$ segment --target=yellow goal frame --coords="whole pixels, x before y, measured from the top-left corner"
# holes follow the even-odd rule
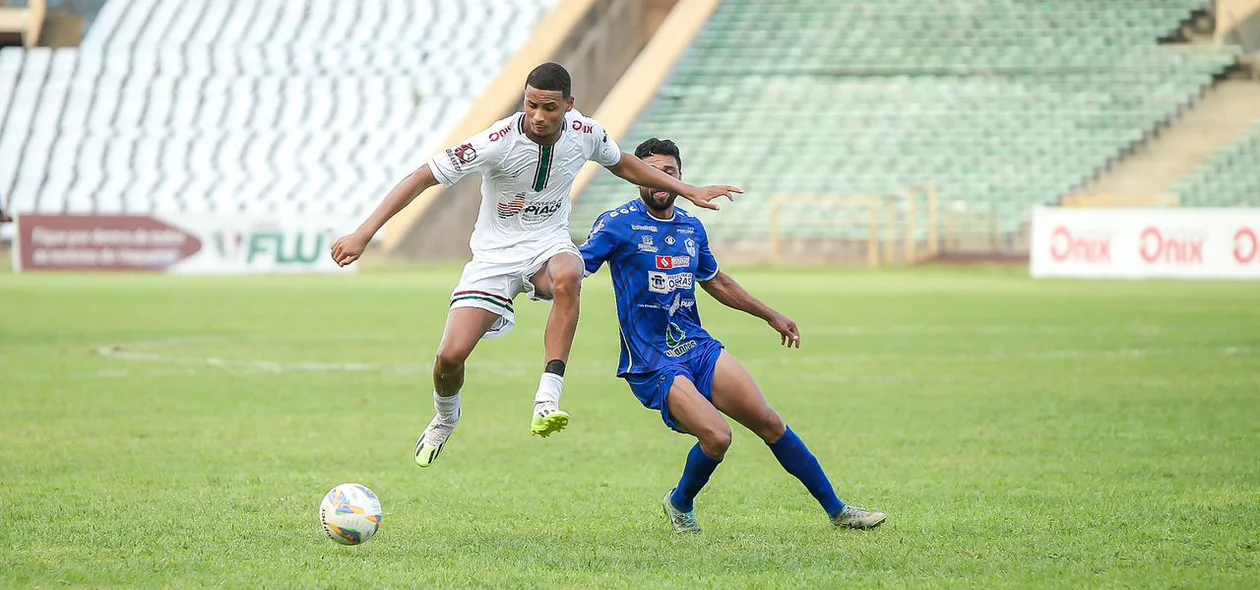
[[[770,213],[772,260],[776,265],[784,263],[784,229],[781,209],[786,205],[811,205],[821,207],[841,207],[865,209],[868,222],[867,249],[867,267],[878,268],[884,264],[892,263],[898,240],[902,242],[905,263],[914,264],[939,255],[939,207],[936,187],[929,185],[907,188],[904,193],[882,196],[858,195],[777,195],[770,198]],[[918,211],[921,199],[925,201],[928,222],[926,252],[920,253],[917,227]]]

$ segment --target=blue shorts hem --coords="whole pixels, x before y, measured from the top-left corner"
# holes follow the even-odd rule
[[[668,395],[676,378],[682,376],[692,382],[703,397],[712,403],[712,385],[715,374],[716,364],[724,347],[721,343],[715,340],[708,340],[700,343],[688,357],[664,366],[652,372],[627,374],[622,376],[642,405],[646,408],[660,412],[661,417],[666,426],[675,431],[685,433],[677,424],[670,414],[667,401]]]

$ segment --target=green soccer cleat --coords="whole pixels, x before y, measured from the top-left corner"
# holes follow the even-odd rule
[[[857,529],[871,529],[877,527],[887,518],[886,514],[879,512],[873,512],[847,505],[837,514],[831,518],[831,523],[837,527],[841,527]]]
[[[456,424],[447,424],[441,421],[436,415],[418,439],[415,451],[415,463],[422,468],[430,467],[439,455],[455,429]]]
[[[676,533],[691,534],[699,534],[701,530],[695,515],[695,511],[683,512],[673,506],[671,499],[674,490],[667,492],[662,501],[663,508],[668,520]]]
[[[535,410],[531,423],[531,434],[545,438],[550,435],[563,430],[568,424],[570,419],[568,414],[552,403],[535,404]]]

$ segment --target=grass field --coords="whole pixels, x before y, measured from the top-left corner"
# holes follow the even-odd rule
[[[541,334],[547,307],[520,300],[518,332],[480,347],[470,365],[463,422],[435,468],[421,472],[410,460],[415,437],[431,416],[429,369],[457,268],[368,272],[352,278],[192,278],[113,276],[0,276],[0,545],[0,585],[355,587],[931,587],[1260,587],[1260,284],[1033,282],[1021,271],[924,269],[883,273],[735,271],[745,287],[800,322],[805,346],[787,352],[764,324],[700,298],[709,327],[751,368],[777,409],[818,455],[845,500],[891,514],[886,526],[871,532],[833,530],[813,500],[751,433],[735,428],[735,445],[696,505],[705,534],[682,538],[669,533],[657,502],[677,480],[689,439],[669,432],[613,377],[618,349],[607,273],[589,280],[564,402],[575,420],[568,431],[544,441],[527,436],[530,405],[542,359]],[[329,487],[353,480],[377,491],[387,512],[381,532],[363,547],[333,545],[317,526],[316,507]]]

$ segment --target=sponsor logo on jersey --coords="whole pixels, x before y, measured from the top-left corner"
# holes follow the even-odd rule
[[[674,245],[676,241],[674,237],[671,235],[665,238],[665,241],[667,245],[672,246]]]
[[[477,153],[471,144],[466,143],[455,148],[454,153],[455,157],[463,164],[469,164],[476,160],[477,156]]]
[[[679,357],[694,349],[697,345],[696,341],[692,340],[686,340],[686,333],[676,324],[672,322],[668,322],[666,327],[665,336],[665,343],[668,348],[665,352],[666,356],[673,358]]]
[[[508,125],[500,129],[496,130],[490,134],[489,139],[491,142],[495,142],[508,136],[511,130],[511,126]]]
[[[650,292],[664,294],[668,294],[678,290],[689,290],[693,288],[694,282],[694,278],[692,273],[688,273],[668,274],[660,272],[648,271],[648,287]]]
[[[543,221],[550,218],[563,207],[567,197],[562,198],[549,201],[530,204],[522,211],[522,220],[527,223],[535,223]]]
[[[676,229],[676,232],[681,235],[689,235],[694,234],[694,229],[689,227],[681,227]]]
[[[524,193],[518,193],[507,201],[501,200],[497,203],[496,208],[497,214],[499,218],[504,219],[514,216],[520,213],[525,209],[526,201],[524,197]]]
[[[655,246],[651,235],[644,234],[641,238],[638,248],[639,251],[644,252],[655,253],[659,249]]]
[[[596,235],[596,234],[604,229],[606,225],[605,220],[600,219],[592,228],[587,237],[587,242]]]
[[[580,131],[584,133],[593,133],[594,125],[590,123],[585,123],[579,120],[574,120],[572,124],[572,129],[576,131]]]
[[[656,255],[656,269],[668,270],[678,268],[685,268],[689,266],[691,262],[691,257],[687,256],[672,256]]]
[[[686,337],[685,333],[681,328],[681,327],[671,321],[667,323],[665,337],[665,341],[668,347],[672,348],[676,347],[684,341]]]
[[[682,356],[696,348],[697,344],[696,340],[688,340],[678,346],[668,349],[665,353],[667,357],[676,358]]]
[[[654,225],[646,225],[632,224],[630,229],[637,231],[647,231],[656,232],[658,231],[658,227]]]

